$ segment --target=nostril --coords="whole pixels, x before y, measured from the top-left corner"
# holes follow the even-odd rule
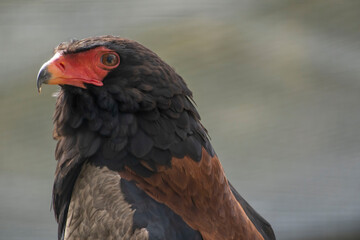
[[[62,71],[66,70],[65,69],[65,67],[64,63],[60,62],[59,65]]]

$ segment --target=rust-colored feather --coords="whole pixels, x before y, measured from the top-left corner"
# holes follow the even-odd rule
[[[216,155],[213,157],[207,153],[203,148],[201,161],[197,162],[187,156],[181,159],[177,158],[173,158],[171,167],[146,178],[140,176],[129,169],[121,172],[120,175],[129,180],[135,180],[138,186],[146,191],[151,196],[158,201],[168,206],[175,212],[181,216],[187,224],[200,232],[205,240],[232,239],[264,239],[253,224],[249,219],[241,206],[233,195],[225,176],[221,165]]]

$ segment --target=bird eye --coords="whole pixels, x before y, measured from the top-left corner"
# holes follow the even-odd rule
[[[106,53],[102,55],[101,60],[102,63],[107,66],[113,66],[117,65],[119,61],[119,57],[116,54],[112,53]]]

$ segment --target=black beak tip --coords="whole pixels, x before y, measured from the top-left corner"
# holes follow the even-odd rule
[[[51,78],[51,74],[48,70],[46,65],[43,65],[39,71],[38,75],[37,76],[37,86],[39,94],[41,91],[41,87],[43,83],[47,83],[50,78]]]

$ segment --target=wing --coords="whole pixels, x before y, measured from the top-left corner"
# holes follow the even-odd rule
[[[264,240],[276,240],[275,235],[271,226],[266,220],[251,207],[247,201],[243,198],[242,197],[232,185],[228,180],[228,182],[232,192],[237,200],[240,204],[251,221],[255,226],[257,230],[261,233],[264,238]]]

